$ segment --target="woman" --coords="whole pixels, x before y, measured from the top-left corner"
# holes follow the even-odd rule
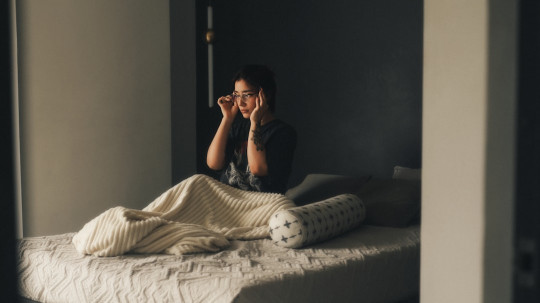
[[[233,79],[234,85],[234,92],[230,95],[219,97],[218,102],[223,115],[221,122],[207,153],[207,164],[212,170],[221,171],[220,180],[224,183],[244,190],[282,193],[286,191],[291,169],[293,156],[296,145],[296,132],[291,126],[274,117],[276,86],[273,72],[265,66],[259,65],[247,65],[237,72]],[[242,118],[237,117],[239,111]]]

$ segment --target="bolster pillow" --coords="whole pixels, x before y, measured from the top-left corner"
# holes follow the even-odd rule
[[[365,218],[365,208],[363,203],[358,196],[351,194],[343,194],[322,201],[277,212],[271,217],[269,221],[270,233],[273,243],[279,246],[291,248],[297,248],[332,238],[358,226]]]

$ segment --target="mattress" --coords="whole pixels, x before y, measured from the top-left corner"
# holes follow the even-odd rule
[[[21,296],[41,302],[395,302],[416,295],[419,287],[420,249],[420,226],[401,228],[362,226],[334,239],[299,249],[282,248],[273,244],[270,239],[243,241],[232,241],[230,247],[218,253],[198,253],[179,256],[159,254],[131,254],[114,257],[96,257],[77,253],[71,241],[74,234],[27,238],[20,240],[18,264]]]

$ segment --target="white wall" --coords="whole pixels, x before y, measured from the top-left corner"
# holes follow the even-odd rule
[[[118,205],[140,209],[169,186],[171,181],[169,12],[169,1],[94,0],[90,1],[52,0],[42,1],[22,0],[17,2],[18,57],[21,144],[22,189],[24,236],[42,235],[76,231],[86,222],[108,208]]]
[[[421,302],[511,302],[513,172],[514,122],[515,92],[516,2],[453,0],[424,0],[424,19],[423,158],[421,281]]]

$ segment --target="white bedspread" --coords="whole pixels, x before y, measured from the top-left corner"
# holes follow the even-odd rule
[[[244,191],[226,185],[210,177],[203,175],[194,175],[168,190],[142,210],[129,209],[122,207],[111,208],[86,224],[73,238],[73,244],[80,253],[101,256],[117,256],[127,252],[181,254],[206,251],[217,251],[229,245],[228,239],[259,239],[269,236],[268,221],[273,213],[280,210],[295,207],[294,203],[283,195],[278,194]]]
[[[42,302],[282,302],[395,302],[418,293],[419,278],[420,226],[405,228],[389,228],[369,226],[362,226],[354,230],[329,241],[300,249],[288,249],[273,245],[269,239],[245,241],[234,240],[229,247],[217,253],[199,253],[187,255],[142,254],[130,254],[106,258],[78,254],[72,243],[72,234],[23,239],[19,246],[19,270],[21,295]]]

